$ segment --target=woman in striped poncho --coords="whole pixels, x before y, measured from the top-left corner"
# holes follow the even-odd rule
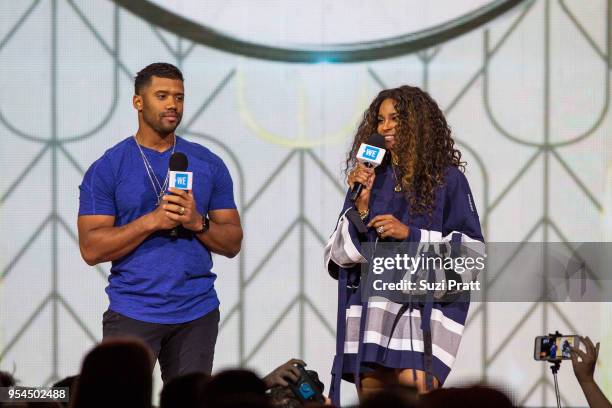
[[[416,87],[404,86],[380,92],[365,113],[346,161],[349,187],[360,182],[364,187],[354,204],[347,197],[337,226],[325,250],[325,261],[330,274],[339,281],[338,323],[336,353],[332,369],[333,380],[330,395],[335,404],[339,404],[340,382],[342,378],[356,383],[361,397],[392,384],[415,385],[420,392],[441,386],[449,373],[457,353],[469,307],[469,293],[463,294],[461,300],[446,303],[426,302],[397,303],[384,299],[371,299],[367,302],[362,301],[359,288],[360,265],[365,262],[362,247],[363,242],[405,241],[410,242],[464,242],[483,241],[478,215],[467,179],[463,173],[464,166],[444,116],[436,103],[427,93]],[[390,153],[378,168],[370,169],[357,162],[355,158],[360,145],[374,132],[385,137],[385,147]],[[367,234],[359,234],[346,215],[350,208],[356,209],[368,228]]]

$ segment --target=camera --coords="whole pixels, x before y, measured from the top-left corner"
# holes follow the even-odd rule
[[[318,374],[314,371],[305,369],[304,366],[297,364],[296,366],[300,372],[300,378],[294,383],[289,383],[289,387],[293,393],[302,403],[310,402],[325,403],[325,398],[323,397],[324,385],[319,379]]]
[[[535,338],[534,351],[534,359],[540,361],[548,361],[552,362],[571,359],[571,347],[577,348],[579,344],[579,337],[576,335],[561,336],[553,335],[548,335],[544,336],[538,336]]]

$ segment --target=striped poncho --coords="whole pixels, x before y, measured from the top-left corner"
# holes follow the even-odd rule
[[[429,385],[433,374],[442,385],[448,375],[456,357],[469,307],[469,293],[462,294],[461,300],[449,303],[437,303],[428,295],[428,300],[406,304],[396,303],[383,298],[370,298],[368,302],[362,302],[360,287],[360,265],[367,262],[362,252],[362,241],[374,242],[377,238],[376,232],[371,228],[366,235],[359,235],[346,215],[352,205],[347,196],[339,221],[325,249],[325,263],[329,272],[338,282],[338,310],[336,354],[332,368],[332,383],[329,395],[338,407],[340,396],[340,382],[341,378],[358,383],[360,374],[370,369],[375,364],[393,368],[412,368],[429,372],[428,379]],[[396,181],[388,159],[376,171],[376,177],[370,197],[370,213],[366,222],[376,215],[391,214],[410,227],[409,242],[484,242],[477,212],[467,179],[457,167],[448,167],[445,173],[443,186],[437,187],[431,220],[427,214],[410,216],[408,204],[403,192],[394,192]]]

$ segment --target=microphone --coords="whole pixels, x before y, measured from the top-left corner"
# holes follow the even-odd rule
[[[385,144],[385,140],[383,136],[377,133],[376,133],[369,136],[367,143],[362,143],[359,148],[356,158],[359,162],[370,168],[375,168],[381,164],[385,155],[386,151],[384,148]],[[355,183],[352,188],[349,197],[354,203],[359,196],[364,186],[360,183]]]
[[[192,187],[193,176],[191,172],[187,172],[188,164],[187,156],[183,153],[179,152],[174,152],[170,158],[169,163],[169,187],[178,188],[185,190],[190,190]],[[170,236],[172,240],[177,240],[179,225],[170,230]]]
[[[169,163],[169,170],[172,171],[186,171],[188,167],[188,160],[185,154],[181,152],[174,152],[170,158]]]

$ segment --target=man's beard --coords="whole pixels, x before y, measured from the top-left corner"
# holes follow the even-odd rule
[[[169,134],[174,132],[180,123],[180,121],[178,117],[177,116],[177,120],[174,124],[167,126],[165,126],[161,123],[159,123],[159,128],[154,129],[160,133],[162,133]]]
[[[176,122],[172,124],[165,126],[163,122],[163,116],[157,115],[152,118],[145,114],[143,117],[146,123],[158,133],[165,135],[173,133],[181,122],[182,116],[177,113]]]

